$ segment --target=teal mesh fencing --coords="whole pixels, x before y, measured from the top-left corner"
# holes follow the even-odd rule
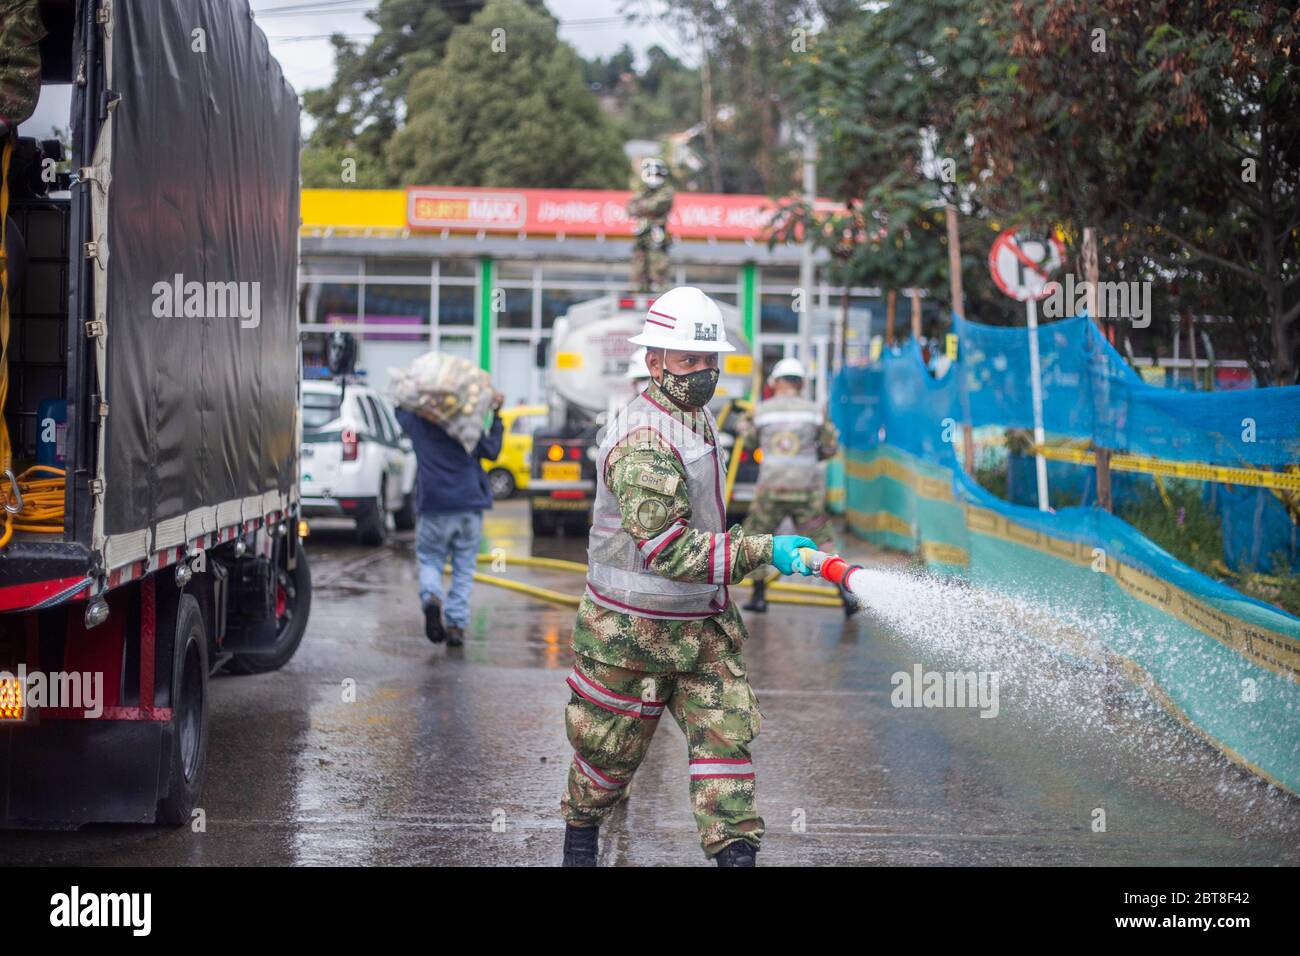
[[[1093,466],[1048,461],[1052,511],[1039,512],[1033,454],[1005,450],[1005,491],[996,496],[964,472],[959,458],[963,424],[992,431],[1033,428],[1027,329],[986,327],[954,318],[959,357],[941,378],[927,372],[916,342],[885,350],[875,363],[843,369],[833,380],[830,408],[845,450],[847,521],[854,531],[882,546],[913,551],[932,569],[1072,608],[1099,621],[1097,638],[1169,711],[1236,761],[1292,792],[1300,792],[1300,619],[1273,603],[1245,593],[1178,558],[1118,516],[1142,506],[1168,510],[1165,521],[1177,533],[1185,511],[1214,524],[1223,540],[1218,553],[1197,558],[1206,568],[1286,574],[1297,566],[1295,506],[1270,489],[1207,481],[1162,479],[1138,472],[1111,472],[1115,515],[1096,507],[1096,475]],[[1043,421],[1049,444],[1059,439],[1167,461],[1277,471],[1300,464],[1300,386],[1206,393],[1164,389],[1142,381],[1085,317],[1046,324],[1037,331],[1043,383]]]

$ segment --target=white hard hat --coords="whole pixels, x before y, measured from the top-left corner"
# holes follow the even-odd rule
[[[643,347],[638,349],[631,355],[625,377],[627,380],[647,379],[652,377],[646,364],[646,349]]]
[[[676,287],[658,297],[648,309],[642,333],[628,340],[633,344],[654,348],[696,352],[730,352],[736,349],[727,342],[725,325],[721,311],[716,303],[697,287]]]
[[[807,377],[805,369],[799,359],[791,357],[783,359],[777,362],[769,376],[769,383],[781,378],[798,378],[802,380]]]

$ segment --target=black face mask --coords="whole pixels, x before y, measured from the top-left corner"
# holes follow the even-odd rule
[[[720,374],[718,368],[707,368],[684,375],[673,374],[665,366],[662,371],[662,378],[659,383],[664,393],[684,407],[699,408],[706,406],[713,397]]]

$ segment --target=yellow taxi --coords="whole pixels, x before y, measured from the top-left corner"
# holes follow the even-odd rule
[[[499,500],[510,497],[517,490],[527,489],[530,475],[533,432],[537,426],[545,422],[550,411],[547,405],[525,405],[501,409],[499,414],[503,427],[503,441],[501,454],[494,461],[481,463],[488,475],[489,486],[494,498]]]

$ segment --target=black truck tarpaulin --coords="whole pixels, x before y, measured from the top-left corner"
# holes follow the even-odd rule
[[[298,326],[296,295],[299,213],[299,103],[243,0],[115,0],[108,38],[108,89],[117,97],[97,153],[111,172],[103,215],[94,228],[108,243],[99,252],[106,297],[95,300],[106,321],[105,398],[109,409],[102,434],[104,497],[94,534],[109,569],[205,532],[287,506],[295,490],[298,451],[296,433]]]

